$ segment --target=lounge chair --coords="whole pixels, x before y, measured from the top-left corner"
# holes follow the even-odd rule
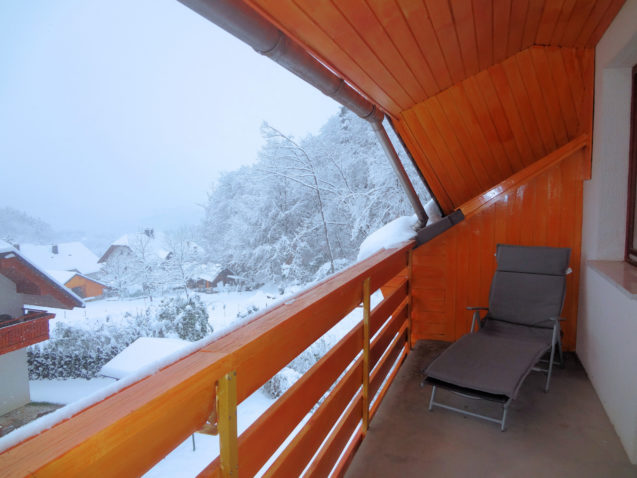
[[[560,316],[564,301],[570,253],[569,248],[530,247],[498,244],[496,253],[497,268],[492,281],[488,308],[478,307],[467,307],[474,312],[470,332],[451,345],[427,367],[425,380],[433,385],[429,406],[430,411],[435,406],[498,423],[505,431],[508,406],[517,396],[524,379],[533,370],[546,372],[545,392],[549,388],[556,349],[563,364],[560,328]],[[481,398],[502,403],[502,417],[498,419],[457,408],[435,401],[437,387],[442,387],[471,398]],[[548,367],[539,369],[536,364],[549,352]],[[480,311],[485,311],[486,315],[481,318]]]

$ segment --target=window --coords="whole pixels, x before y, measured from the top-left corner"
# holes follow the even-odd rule
[[[637,64],[632,69],[632,97],[631,120],[630,148],[629,151],[629,168],[628,197],[627,220],[626,257],[626,261],[637,266]]]

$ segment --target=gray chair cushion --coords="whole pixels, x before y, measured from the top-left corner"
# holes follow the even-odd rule
[[[489,302],[489,316],[499,320],[532,326],[540,326],[551,327],[552,323],[548,319],[559,316],[562,308],[566,284],[564,275],[551,275],[510,272],[497,270],[494,275]]]
[[[555,275],[564,275],[567,271],[570,255],[570,248],[537,247],[497,244],[496,257],[498,265],[497,270],[502,271]]]
[[[430,364],[425,373],[432,378],[461,387],[509,397],[515,399],[522,383],[534,365],[550,347],[544,341],[520,340],[478,333],[463,336],[442,353],[439,357]]]

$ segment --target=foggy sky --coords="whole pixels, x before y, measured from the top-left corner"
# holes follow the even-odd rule
[[[253,161],[262,142],[258,128],[263,120],[298,138],[315,131],[338,109],[336,103],[174,0],[43,0],[23,2],[0,2],[0,206],[11,206],[49,222],[56,229],[71,229],[118,234],[149,226],[165,228],[196,222],[202,213],[196,205],[204,202],[212,181],[221,171],[234,169]]]

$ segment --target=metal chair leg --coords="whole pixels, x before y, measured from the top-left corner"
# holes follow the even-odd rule
[[[436,386],[435,385],[432,387],[432,391],[429,403],[428,410],[431,411],[432,411],[433,407],[435,394],[436,390]]]

